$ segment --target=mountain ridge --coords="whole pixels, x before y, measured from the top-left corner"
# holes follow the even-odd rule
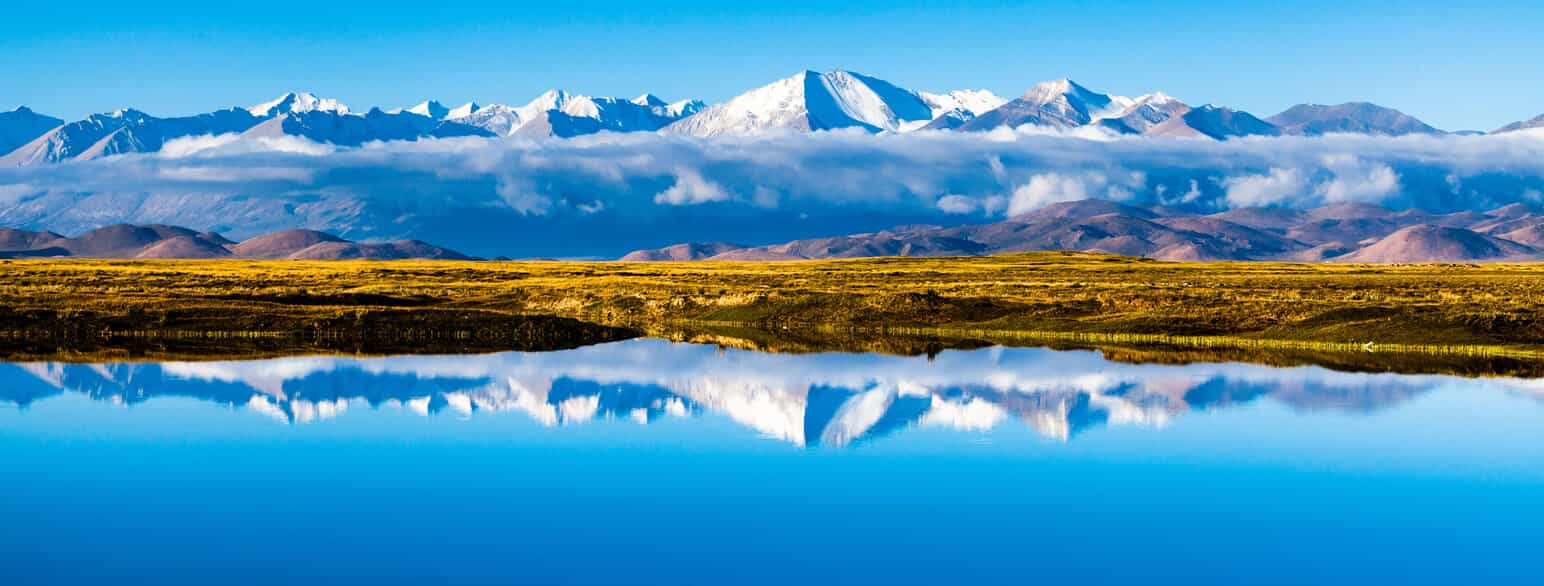
[[[385,242],[356,242],[314,230],[283,230],[235,242],[215,232],[200,232],[182,227],[160,224],[116,224],[95,229],[72,238],[53,232],[24,230],[0,227],[0,259],[25,258],[197,259],[304,260],[335,260],[358,259],[380,260],[411,259],[477,260],[459,252],[415,240],[401,240]]]
[[[757,246],[683,243],[660,249],[636,250],[621,258],[630,261],[683,260],[796,260],[882,256],[971,256],[997,253],[1060,250],[1119,254],[1174,261],[1270,261],[1387,263],[1410,262],[1492,262],[1544,260],[1544,215],[1518,203],[1482,213],[1433,214],[1414,210],[1398,211],[1365,204],[1337,204],[1306,210],[1271,208],[1241,208],[1210,214],[1194,214],[1091,199],[1057,203],[997,222],[953,227],[904,226],[876,232],[807,239]]]

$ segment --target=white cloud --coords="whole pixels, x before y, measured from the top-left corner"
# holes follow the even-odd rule
[[[1317,192],[1326,203],[1351,202],[1364,202],[1375,203],[1386,198],[1398,190],[1398,176],[1388,165],[1379,163],[1368,163],[1352,155],[1338,154],[1324,157],[1325,168],[1332,174],[1332,178],[1320,185]]]
[[[195,154],[203,156],[235,155],[268,152],[310,155],[327,155],[337,151],[337,147],[330,144],[317,143],[301,137],[290,136],[268,137],[246,137],[233,133],[216,135],[199,135],[176,138],[166,142],[156,154],[159,158],[175,159],[187,157]]]
[[[1008,206],[1007,215],[1014,216],[1029,212],[1052,203],[1089,199],[1091,191],[1089,181],[1094,180],[1102,187],[1103,179],[1097,176],[1088,178],[1051,173],[1032,176],[1029,182],[1013,190]]]
[[[1307,190],[1308,184],[1301,171],[1294,168],[1273,168],[1266,174],[1253,174],[1227,178],[1222,182],[1226,189],[1226,202],[1233,207],[1270,206],[1285,203],[1291,203],[1293,199],[1303,196]]]
[[[172,223],[245,235],[297,226],[371,237],[420,237],[451,246],[464,234],[498,232],[502,242],[531,243],[582,230],[626,244],[607,244],[594,254],[621,253],[661,238],[659,245],[702,238],[735,240],[749,226],[759,242],[883,229],[895,223],[955,223],[983,221],[1069,199],[1110,198],[1137,205],[1171,205],[1199,211],[1258,205],[1309,207],[1338,200],[1434,210],[1489,209],[1544,193],[1544,135],[1370,137],[1351,135],[1224,141],[1141,139],[1095,140],[1075,136],[1006,131],[987,133],[932,132],[874,135],[858,132],[784,133],[699,139],[643,133],[606,133],[563,140],[465,138],[369,144],[358,148],[340,148],[296,138],[190,137],[171,142],[161,154],[117,156],[53,165],[0,170],[0,224],[76,233],[111,222]],[[492,256],[506,251],[470,247]]]
[[[685,169],[678,171],[675,184],[654,197],[654,202],[675,205],[691,205],[710,202],[725,201],[729,199],[728,193],[716,183],[706,180],[695,171]]]
[[[976,200],[966,196],[955,194],[948,194],[939,198],[936,204],[939,210],[951,214],[969,214],[975,212],[980,206]]]

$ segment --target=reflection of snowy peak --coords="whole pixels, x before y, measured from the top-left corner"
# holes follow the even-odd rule
[[[1001,348],[939,354],[934,360],[874,355],[782,355],[732,351],[720,354],[716,347],[641,340],[547,353],[514,353],[473,357],[302,358],[239,362],[86,365],[70,364],[0,365],[0,401],[26,405],[65,391],[83,393],[96,399],[131,404],[163,396],[193,397],[246,408],[295,424],[336,416],[355,406],[403,409],[421,414],[517,411],[552,427],[607,418],[645,423],[664,417],[700,413],[720,415],[764,435],[801,446],[850,446],[918,425],[981,431],[1015,418],[1047,437],[1065,440],[1083,430],[1108,425],[1161,425],[1187,410],[1242,403],[1268,396],[1297,408],[1370,411],[1398,403],[1441,382],[1440,378],[1338,373],[1316,368],[1279,369],[1245,365],[1142,366],[1104,362],[1095,353]]]

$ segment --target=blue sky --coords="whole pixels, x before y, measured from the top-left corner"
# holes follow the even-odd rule
[[[778,2],[581,2],[504,3],[344,2],[321,3],[137,2],[133,4],[74,2],[57,7],[30,2],[8,7],[0,29],[0,108],[22,103],[65,118],[131,105],[164,116],[260,102],[293,87],[340,99],[355,107],[407,105],[428,98],[523,103],[551,86],[594,95],[632,96],[647,90],[670,99],[697,97],[713,102],[803,69],[847,68],[931,92],[979,86],[1009,97],[1044,79],[1070,77],[1098,90],[1131,95],[1159,89],[1193,103],[1218,102],[1268,116],[1296,102],[1368,100],[1399,108],[1440,127],[1488,129],[1544,112],[1544,77],[1537,74],[1544,55],[1544,2],[1287,2],[1233,6],[1209,2],[1130,2],[1078,3],[854,1],[836,7]]]

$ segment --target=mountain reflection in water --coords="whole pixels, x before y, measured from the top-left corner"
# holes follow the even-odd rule
[[[190,397],[244,408],[289,423],[313,423],[363,407],[405,409],[423,415],[519,411],[548,427],[604,419],[621,419],[647,423],[660,418],[717,414],[769,437],[803,446],[848,446],[911,428],[931,426],[960,430],[983,430],[1018,422],[1048,438],[1067,440],[1085,429],[1107,425],[1161,426],[1191,410],[1218,409],[1259,400],[1279,401],[1295,410],[1367,413],[1394,407],[1451,380],[1544,398],[1544,381],[1345,373],[1314,367],[1278,368],[1243,364],[1137,365],[1104,361],[1098,352],[994,347],[944,352],[932,358],[849,353],[771,354],[649,339],[640,339],[554,352],[372,358],[303,357],[248,361],[85,364],[42,363],[0,364],[0,402],[25,406],[61,393],[82,393],[99,400],[133,404],[161,397]]]

